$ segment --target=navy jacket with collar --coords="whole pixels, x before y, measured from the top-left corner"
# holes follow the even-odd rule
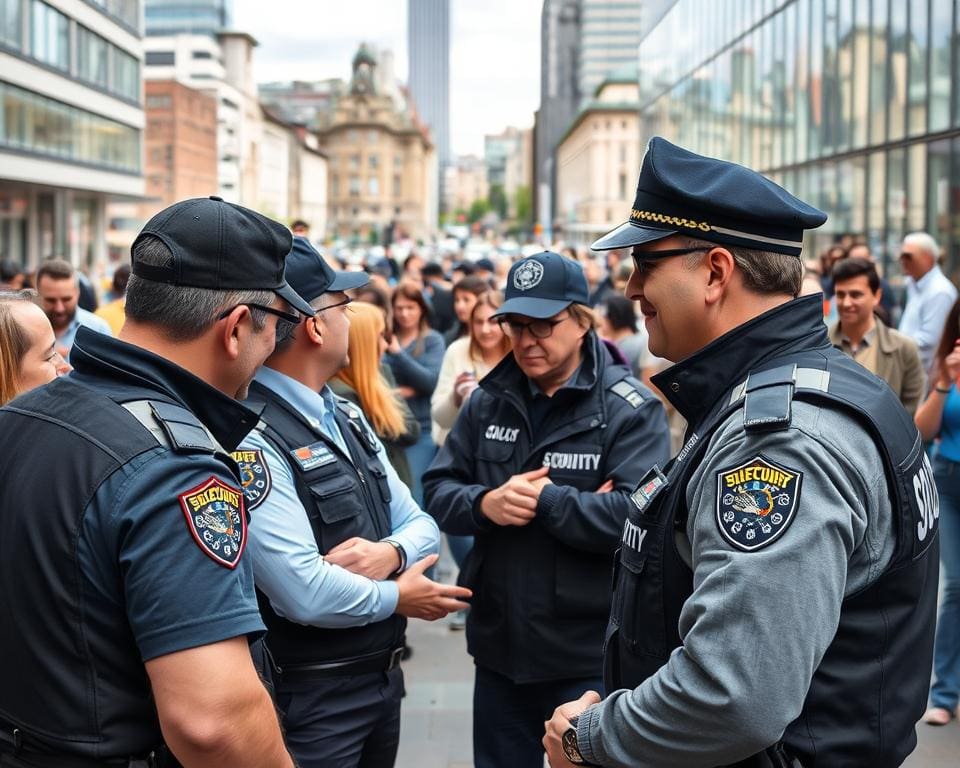
[[[553,395],[546,416],[534,430],[529,423],[527,389],[530,384],[511,354],[486,377],[464,406],[451,433],[423,481],[427,510],[447,533],[475,536],[475,546],[461,573],[461,582],[475,590],[467,626],[468,649],[478,663],[519,683],[600,675],[604,628],[610,607],[612,562],[630,503],[629,494],[646,470],[669,457],[669,436],[664,410],[658,399],[623,367],[615,364],[604,346],[591,331],[584,340],[582,365],[574,380]],[[550,484],[541,492],[536,519],[527,526],[497,526],[479,512],[482,496],[517,474],[550,465]],[[609,478],[616,488],[607,494],[594,493]]]

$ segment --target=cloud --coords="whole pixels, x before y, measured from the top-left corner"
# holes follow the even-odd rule
[[[540,3],[530,0],[451,0],[450,94],[452,147],[456,154],[483,154],[483,134],[501,132],[507,125],[530,127],[539,99],[540,37]],[[322,0],[308,4],[291,0],[235,0],[234,28],[252,33],[260,44],[255,54],[255,76],[258,82],[281,80],[320,80],[332,77],[349,78],[352,57],[361,41],[394,50],[398,77],[405,80],[407,69],[406,3],[401,0]]]

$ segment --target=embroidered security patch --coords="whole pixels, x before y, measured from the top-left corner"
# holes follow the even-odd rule
[[[743,551],[756,551],[776,541],[788,528],[796,513],[802,481],[802,472],[779,465],[759,455],[752,460],[740,465],[717,472],[717,500],[716,519],[720,532],[729,543]]]
[[[541,263],[533,259],[529,259],[521,264],[515,271],[513,282],[516,289],[523,291],[530,290],[541,282],[544,273],[544,269]]]
[[[248,510],[255,510],[267,496],[272,486],[272,481],[269,467],[261,450],[256,450],[239,450],[232,453],[232,458],[237,462],[241,475],[241,483]]]
[[[217,563],[231,569],[236,567],[246,543],[246,518],[243,495],[240,490],[231,487],[215,477],[211,477],[202,484],[178,496],[190,533],[203,551]]]

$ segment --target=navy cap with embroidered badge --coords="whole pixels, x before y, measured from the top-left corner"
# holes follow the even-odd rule
[[[589,304],[589,291],[583,269],[578,262],[551,251],[545,251],[517,261],[510,269],[504,294],[505,300],[495,313],[494,317],[509,314],[516,314],[541,319],[552,317],[573,303]]]
[[[656,241],[677,234],[720,244],[800,256],[804,230],[817,228],[827,220],[826,214],[796,197],[758,172],[737,164],[699,155],[677,146],[660,137],[654,137],[649,144],[643,160],[634,204],[628,221],[595,241],[591,247],[595,251],[630,247]]]
[[[333,270],[323,257],[305,237],[295,236],[293,240],[292,248],[287,258],[286,273],[287,279],[293,288],[307,301],[312,301],[323,293],[347,291],[367,284],[370,278],[366,272],[345,272]]]
[[[306,301],[293,290],[284,278],[285,259],[290,250],[292,236],[286,227],[253,210],[211,196],[180,201],[163,210],[150,219],[138,235],[132,247],[132,273],[146,280],[182,286],[220,290],[272,290],[300,313],[312,316],[316,313]],[[146,236],[156,237],[166,245],[172,256],[170,262],[164,265],[146,264],[136,258],[136,243]]]

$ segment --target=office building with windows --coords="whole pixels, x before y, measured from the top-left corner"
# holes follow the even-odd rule
[[[145,0],[145,31],[148,36],[165,36],[183,34],[203,35],[214,38],[217,33],[231,28],[233,16],[233,0]]]
[[[947,271],[957,278],[960,259],[960,4],[947,0],[678,0],[640,45],[641,139],[659,134],[692,150],[754,167],[830,215],[826,226],[808,234],[804,257],[811,258],[845,233],[864,238],[890,277],[898,276],[898,247],[905,232],[927,230],[944,246]]]
[[[139,0],[0,0],[0,256],[34,267],[39,261],[56,255],[95,273],[106,264],[105,207],[109,200],[137,200],[143,196],[144,182],[141,170],[143,133],[141,7]]]

